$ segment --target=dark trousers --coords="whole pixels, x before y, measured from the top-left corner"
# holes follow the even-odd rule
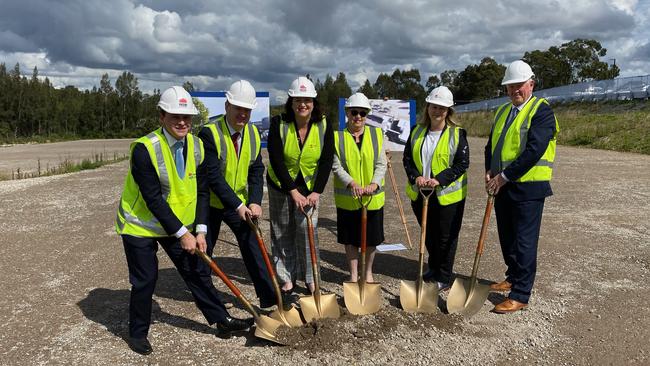
[[[523,201],[514,201],[506,194],[500,194],[495,197],[495,210],[498,228],[498,232],[504,261],[507,267],[506,280],[511,283],[512,288],[508,298],[524,303],[528,303],[536,273],[537,248],[545,198],[535,200]]]
[[[246,222],[242,221],[234,209],[218,209],[211,207],[208,231],[206,238],[208,255],[212,256],[213,251],[220,232],[221,223],[225,222],[235,235],[241,254],[243,261],[255,288],[256,294],[260,301],[260,306],[265,307],[270,306],[276,303],[275,291],[263,258],[259,248],[255,234],[251,229]]]
[[[170,258],[193,295],[195,303],[210,324],[223,321],[228,314],[225,308],[219,299],[217,291],[213,285],[211,277],[204,275],[204,269],[210,268],[196,256],[190,254],[182,249],[179,240],[174,237],[152,238],[141,238],[128,235],[122,235],[123,243],[129,271],[129,279],[132,286],[131,290],[129,310],[129,336],[135,338],[145,338],[148,333],[151,321],[152,297],[155,288],[158,275],[158,259],[156,255],[159,243]]]
[[[425,244],[429,254],[428,261],[429,270],[434,280],[448,284],[451,282],[454,260],[457,247],[458,238],[461,227],[464,212],[465,200],[450,205],[444,206],[440,205],[434,193],[429,199],[428,206],[427,228]],[[423,200],[422,196],[418,196],[417,200],[411,202],[411,207],[421,227]]]

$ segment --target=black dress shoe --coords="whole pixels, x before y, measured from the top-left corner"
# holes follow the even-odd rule
[[[224,321],[218,322],[216,324],[216,328],[220,336],[221,335],[228,335],[233,332],[240,331],[244,331],[249,329],[254,323],[254,318],[239,319],[230,317],[226,317]]]
[[[433,282],[434,278],[434,274],[433,271],[429,270],[425,271],[427,272],[424,272],[422,277],[424,282]]]
[[[285,290],[281,290],[281,294],[283,303],[283,309],[286,311],[290,311],[294,304],[298,302],[298,297],[293,293],[293,289],[286,291]]]
[[[151,353],[152,351],[152,347],[147,338],[135,338],[129,337],[128,342],[127,342],[130,348],[135,352],[143,355],[147,355]]]

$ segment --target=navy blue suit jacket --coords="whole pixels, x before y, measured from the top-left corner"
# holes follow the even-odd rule
[[[526,182],[520,183],[516,181],[535,165],[543,155],[547,148],[556,131],[555,118],[553,111],[548,104],[543,103],[539,107],[536,113],[532,118],[530,127],[528,131],[526,145],[524,150],[503,172],[510,182],[506,183],[500,190],[499,195],[506,194],[514,201],[524,201],[544,198],[553,195],[549,181],[537,182]],[[491,147],[492,144],[491,139],[491,132],[485,150],[485,168],[486,172],[490,169],[490,165],[492,156]],[[492,176],[496,176],[497,172],[492,172]]]
[[[183,225],[173,212],[167,202],[163,199],[160,181],[152,162],[145,144],[139,143],[134,147],[131,159],[131,173],[137,185],[148,208],[161,224],[163,228],[169,236],[173,236]],[[205,158],[203,163],[198,166],[197,173],[197,204],[195,225],[203,224],[207,226],[209,211],[209,192],[207,183]],[[183,149],[185,161],[187,159],[187,148]]]

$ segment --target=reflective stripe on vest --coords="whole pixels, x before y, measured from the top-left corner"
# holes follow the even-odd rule
[[[336,153],[344,170],[349,174],[359,186],[364,187],[371,183],[379,156],[383,143],[383,131],[378,128],[365,125],[361,148],[358,148],[354,138],[347,128],[335,134],[335,145]],[[334,190],[336,207],[348,210],[356,210],[361,208],[359,201],[353,197],[352,192],[344,183],[335,176],[334,179]],[[385,199],[383,178],[379,189],[372,193],[372,198],[368,205],[368,209],[373,210],[377,210],[384,206]],[[372,164],[368,164],[371,158]]]
[[[532,120],[542,103],[549,104],[544,98],[532,97],[526,104],[505,132],[502,131],[504,127],[510,111],[513,107],[511,103],[507,103],[501,106],[497,111],[491,134],[491,148],[492,152],[491,165],[490,169],[494,175],[502,171],[506,168],[522,154],[526,147],[528,133]],[[516,181],[518,182],[541,181],[551,181],[555,156],[556,137],[559,130],[559,125],[555,117],[555,124],[556,130],[544,153],[538,162],[529,170]],[[498,149],[499,141],[502,137],[503,140],[501,149]]]
[[[301,172],[308,189],[313,191],[314,179],[317,173],[320,156],[324,142],[324,135],[328,127],[324,115],[320,122],[312,123],[301,150],[299,145],[295,123],[280,121],[279,130],[283,148],[284,161],[288,172],[291,178],[295,180],[299,172]],[[275,174],[271,165],[268,166],[268,174],[272,181],[279,187],[281,187],[280,181]]]
[[[203,146],[200,140],[188,133],[186,146],[187,152],[186,172],[184,177],[179,177],[176,168],[171,150],[161,129],[137,140],[131,144],[131,156],[137,143],[144,144],[160,181],[162,197],[167,202],[174,213],[187,228],[192,230],[194,225],[197,196],[196,170],[203,159]],[[118,209],[116,223],[116,231],[120,234],[124,234],[141,237],[154,237],[169,236],[162,227],[158,220],[149,210],[141,195],[140,190],[129,169]]]
[[[225,180],[239,198],[244,204],[248,204],[248,178],[249,168],[256,160],[261,150],[261,141],[257,127],[248,122],[242,131],[241,144],[239,158],[235,153],[234,146],[227,123],[224,115],[220,115],[214,121],[206,125],[212,133],[213,141],[216,147],[218,156],[222,163],[222,170]],[[210,189],[210,207],[223,208],[224,206],[216,194]]]
[[[458,147],[459,133],[460,128],[455,126],[447,126],[441,135],[433,153],[431,164],[432,175],[435,177],[437,174],[451,166]],[[440,204],[444,206],[459,202],[465,198],[467,194],[467,173],[464,173],[455,180],[445,187],[439,186],[436,187],[436,196]],[[428,129],[421,125],[417,125],[411,137],[411,146],[412,158],[419,172],[423,177],[422,150],[422,146]],[[414,184],[406,186],[406,193],[412,201],[416,201],[419,194],[419,190],[418,185]]]

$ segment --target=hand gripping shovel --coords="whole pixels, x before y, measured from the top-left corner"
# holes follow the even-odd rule
[[[279,284],[274,270],[269,258],[263,239],[262,233],[257,223],[257,219],[254,219],[247,215],[247,222],[251,228],[255,233],[259,247],[275,290],[277,299],[277,309],[270,314],[270,317],[281,322],[285,325],[291,327],[298,327],[303,325],[300,313],[296,308],[288,304],[288,308],[285,308],[282,298]]]
[[[227,276],[208,255],[197,249],[195,251],[201,258],[226,285],[231,291],[241,302],[249,313],[253,316],[256,325],[255,336],[275,343],[282,344],[275,335],[276,331],[283,323],[264,315],[260,315],[251,304],[244,296],[241,292],[230,280]]]
[[[390,152],[386,149],[387,165],[390,179],[392,188],[395,195],[397,204],[404,229],[406,234],[407,240],[408,246],[409,244],[409,249],[412,249],[412,243],[407,224],[407,221],[405,216],[403,207],[399,191],[397,186],[395,177],[392,168]]]
[[[360,245],[361,277],[360,281],[356,282],[343,282],[344,298],[345,304],[350,313],[356,315],[361,315],[374,313],[379,310],[381,303],[381,295],[380,297],[381,285],[378,283],[372,283],[366,282],[366,276],[367,222],[367,207],[372,199],[372,195],[366,204],[363,203],[363,197],[359,197],[358,200],[362,207],[361,226],[361,241]]]
[[[492,194],[488,198],[474,261],[471,278],[456,278],[449,293],[447,301],[447,309],[450,314],[455,313],[461,314],[467,316],[471,316],[479,311],[488,297],[490,290],[489,285],[478,283],[477,276],[480,260],[483,252],[484,244],[494,199]]]
[[[308,236],[314,285],[315,289],[312,296],[302,296],[299,301],[303,315],[306,321],[316,320],[322,318],[332,318],[336,319],[340,317],[340,311],[335,294],[321,294],[320,289],[320,278],[314,241],[314,227],[311,219],[314,212],[313,207],[308,215],[301,207],[301,210],[307,219],[308,227]]]
[[[437,304],[438,298],[438,288],[436,283],[428,283],[423,281],[424,256],[426,233],[428,206],[429,197],[433,194],[434,190],[430,189],[420,188],[420,193],[423,197],[423,202],[421,222],[421,229],[419,253],[419,273],[418,278],[415,282],[409,281],[401,281],[400,292],[400,302],[403,309],[409,312],[415,312],[436,313],[438,310]]]

